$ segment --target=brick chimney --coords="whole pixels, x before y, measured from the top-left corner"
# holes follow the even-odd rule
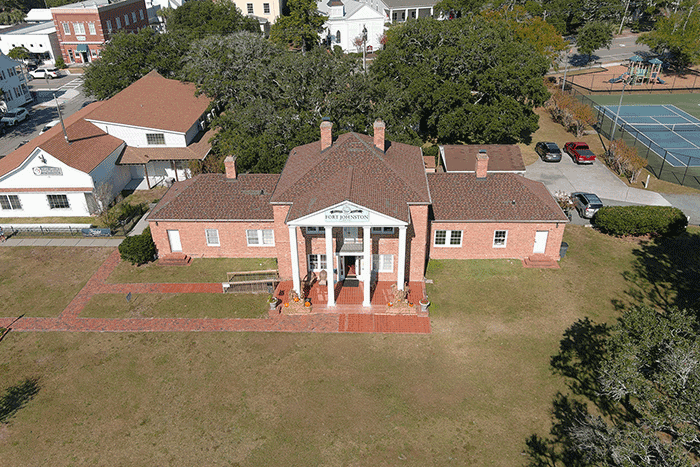
[[[333,124],[328,117],[324,117],[320,126],[321,136],[321,151],[324,151],[332,146],[332,128]]]
[[[482,179],[487,177],[488,162],[489,158],[487,154],[486,150],[483,149],[479,151],[477,156],[476,167],[476,178],[480,178]]]
[[[383,152],[385,151],[385,123],[381,119],[377,119],[374,123],[374,144],[376,148]]]
[[[227,156],[224,160],[225,170],[226,174],[226,178],[231,179],[237,179],[236,161],[236,157],[232,156]]]

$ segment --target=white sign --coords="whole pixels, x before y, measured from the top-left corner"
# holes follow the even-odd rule
[[[33,173],[38,176],[50,176],[55,175],[62,176],[62,169],[59,167],[40,166],[40,167],[33,167]]]
[[[369,212],[363,209],[358,208],[354,208],[348,205],[344,205],[344,206],[324,212],[324,218],[326,222],[339,223],[358,223],[369,222],[370,218]]]

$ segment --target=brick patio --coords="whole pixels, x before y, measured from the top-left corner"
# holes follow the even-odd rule
[[[54,318],[23,317],[19,319],[12,317],[0,317],[0,327],[10,327],[14,331],[34,332],[41,331],[92,332],[228,332],[234,331],[255,332],[350,332],[427,334],[431,332],[429,316],[384,314],[390,291],[390,283],[379,283],[372,297],[372,306],[367,309],[362,308],[362,286],[350,288],[338,284],[337,294],[340,305],[332,310],[314,306],[314,313],[290,316],[279,314],[266,319],[228,319],[144,318],[118,319],[80,318],[80,313],[93,295],[112,293],[222,293],[221,283],[149,284],[107,284],[106,280],[120,261],[119,253],[115,250],[105,261],[58,317]],[[418,301],[424,294],[422,283],[410,283],[409,300]],[[311,299],[320,304],[327,288],[318,286],[311,289]],[[284,290],[281,283],[279,290],[284,296],[291,288],[291,280]]]

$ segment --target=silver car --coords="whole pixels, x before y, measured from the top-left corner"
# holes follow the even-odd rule
[[[2,117],[1,121],[9,126],[13,126],[23,121],[29,117],[29,115],[26,109],[20,107],[15,109],[10,110],[5,114]]]
[[[602,201],[594,193],[588,193],[576,192],[571,194],[571,198],[575,208],[581,217],[589,219],[593,217],[598,210],[603,207]]]

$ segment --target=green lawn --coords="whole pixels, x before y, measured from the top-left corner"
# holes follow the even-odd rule
[[[252,258],[232,259],[228,258],[212,259],[202,259],[194,258],[189,266],[163,266],[155,262],[140,266],[134,266],[127,262],[121,262],[107,280],[111,283],[188,283],[192,282],[201,283],[223,282],[227,280],[227,272],[277,269],[276,258]]]
[[[432,261],[429,266],[432,335],[224,333],[11,333],[0,344],[0,391],[34,376],[39,378],[39,393],[4,424],[0,424],[0,456],[4,465],[21,466],[123,465],[232,465],[243,466],[298,465],[523,466],[525,439],[534,432],[543,436],[549,433],[551,402],[556,391],[565,391],[564,381],[552,375],[549,358],[556,353],[564,331],[581,317],[612,323],[618,315],[614,303],[630,303],[629,290],[644,291],[644,270],[680,281],[679,269],[690,267],[665,254],[679,245],[671,241],[658,247],[607,237],[589,228],[568,225],[565,237],[570,246],[559,270],[524,270],[519,261]],[[125,307],[123,301],[97,296],[106,315]],[[695,229],[681,245],[698,249],[700,230]],[[685,273],[690,294],[696,281]]]
[[[123,294],[102,294],[93,296],[81,313],[80,317],[106,318],[264,318],[268,316],[267,294],[209,294],[187,293],[185,294],[133,294],[129,303]]]
[[[59,315],[113,250],[109,248],[61,247],[34,248],[29,247],[9,247],[0,249],[0,316],[18,316],[24,314],[35,317],[49,317]]]

